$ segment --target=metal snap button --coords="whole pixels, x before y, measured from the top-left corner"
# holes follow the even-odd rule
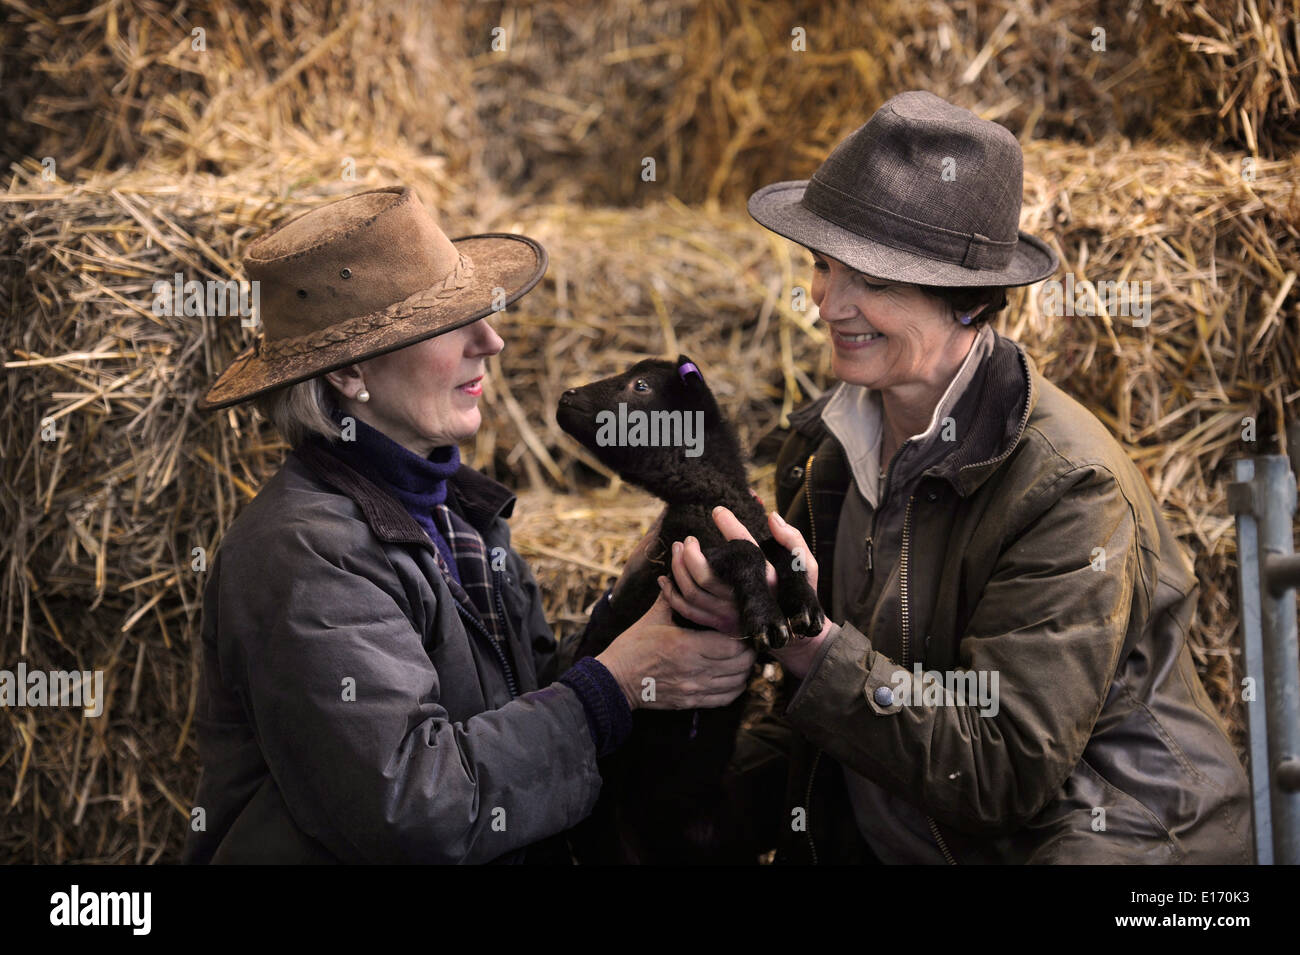
[[[874,692],[874,701],[879,705],[883,707],[892,706],[894,702],[893,693],[890,687],[881,685]]]
[[[352,273],[350,269],[345,267],[346,268],[341,269],[340,274],[341,278],[345,279],[350,279]]]

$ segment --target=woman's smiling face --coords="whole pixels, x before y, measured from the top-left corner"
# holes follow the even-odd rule
[[[813,257],[812,299],[818,306],[821,320],[828,326],[833,346],[832,371],[839,380],[879,390],[901,385],[934,382],[956,339],[968,339],[974,330],[955,321],[950,308],[917,286],[879,282],[826,255],[810,250]]]

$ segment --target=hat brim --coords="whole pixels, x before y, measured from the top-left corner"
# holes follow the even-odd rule
[[[474,275],[466,286],[455,294],[426,307],[418,308],[406,317],[339,342],[326,344],[302,354],[270,358],[258,354],[253,345],[241,352],[223,372],[197,404],[204,411],[226,407],[317,376],[449,332],[500,311],[500,299],[493,293],[502,288],[507,308],[535,286],[545,274],[548,261],[546,250],[533,239],[515,234],[489,233],[452,239],[454,246],[473,261]]]
[[[1058,256],[1042,241],[1022,231],[1018,232],[1019,241],[1006,268],[1001,270],[973,269],[888,246],[860,236],[817,215],[800,205],[809,180],[779,182],[761,188],[750,197],[747,206],[751,217],[765,228],[823,254],[827,255],[864,274],[887,281],[927,286],[956,287],[1016,286],[1032,284],[1051,275],[1059,266]]]

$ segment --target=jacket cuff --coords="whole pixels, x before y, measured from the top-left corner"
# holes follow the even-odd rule
[[[903,695],[895,691],[907,680],[907,671],[883,654],[874,650],[869,639],[852,625],[847,623],[834,626],[828,633],[819,652],[786,710],[787,719],[801,729],[838,725],[847,714],[866,711],[883,718],[892,716],[904,709]]]
[[[583,657],[556,681],[571,688],[581,701],[597,755],[603,757],[618,749],[626,740],[632,729],[632,711],[622,690],[608,669],[593,657]]]

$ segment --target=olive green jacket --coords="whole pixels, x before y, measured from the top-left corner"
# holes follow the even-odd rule
[[[785,708],[784,723],[798,732],[785,742],[772,724],[761,726],[745,746],[785,752],[786,798],[781,814],[779,861],[872,861],[847,798],[843,767],[861,775],[921,813],[942,859],[957,863],[1250,863],[1250,815],[1247,779],[1192,663],[1185,636],[1195,608],[1197,581],[1140,472],[1095,416],[1039,374],[1021,345],[999,336],[952,410],[955,440],[919,448],[906,441],[893,459],[883,496],[866,527],[840,521],[853,478],[842,447],[820,419],[827,395],[797,411],[777,464],[778,511],[803,533],[818,562],[822,603],[830,609],[837,535],[870,539],[857,593],[837,597],[852,612],[835,626]],[[916,666],[929,672],[998,674],[997,708],[939,704],[937,696],[899,694]],[[759,797],[752,812],[776,812]]]

